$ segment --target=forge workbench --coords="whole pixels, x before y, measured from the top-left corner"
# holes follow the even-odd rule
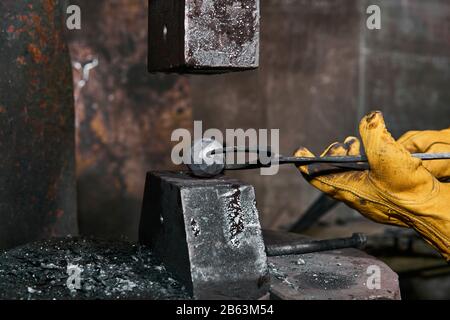
[[[188,292],[166,269],[148,248],[132,243],[116,241],[104,241],[76,238],[66,238],[37,242],[11,250],[0,255],[0,299],[165,299],[190,299]],[[344,250],[284,257],[269,258],[269,267],[271,279],[270,298],[287,300],[294,299],[305,300],[342,299],[400,299],[397,275],[383,263],[354,248]],[[372,265],[380,266],[382,290],[371,290],[366,287],[367,268]],[[69,274],[68,269],[75,266],[81,270],[81,288],[73,290],[68,289]],[[265,232],[266,242],[281,243],[292,240],[296,235],[273,232]]]
[[[271,290],[271,295],[273,299],[292,300],[364,300],[385,299],[396,300],[401,298],[397,274],[382,262],[360,250],[348,248],[340,250],[282,257],[269,257],[269,267],[272,279]],[[285,244],[305,237],[295,234],[269,231],[264,233],[265,244]],[[379,271],[381,281],[379,290],[367,285],[373,270]]]

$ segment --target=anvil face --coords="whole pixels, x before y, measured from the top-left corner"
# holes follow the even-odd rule
[[[252,186],[229,178],[201,179],[194,178],[184,173],[166,172],[150,172],[147,177],[140,229],[140,242],[150,247],[166,266],[187,288],[195,299],[257,299],[267,295],[269,288],[269,276],[264,243],[255,200],[255,194]]]

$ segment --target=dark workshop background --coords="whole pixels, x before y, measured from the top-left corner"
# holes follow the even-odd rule
[[[261,67],[257,71],[210,76],[149,75],[146,70],[147,40],[147,0],[114,0],[92,1],[70,1],[81,6],[83,17],[82,31],[68,31],[72,61],[85,64],[97,58],[100,64],[92,70],[87,84],[80,88],[81,72],[74,68],[76,109],[78,197],[80,227],[81,233],[101,236],[125,236],[135,240],[146,170],[170,169],[171,133],[176,128],[191,128],[193,120],[203,120],[205,128],[281,128],[281,153],[290,154],[300,146],[306,146],[318,153],[331,143],[356,134],[359,121],[363,115],[375,109],[383,111],[390,129],[396,137],[408,130],[445,128],[450,125],[450,91],[448,87],[450,78],[450,4],[444,0],[421,1],[301,0],[262,0]],[[284,167],[277,177],[263,177],[252,172],[237,174],[256,186],[260,213],[265,228],[288,228],[319,194],[303,181],[294,167]],[[382,30],[371,31],[366,28],[366,8],[371,4],[378,4],[382,9]],[[345,214],[346,209],[343,205],[338,210]]]
[[[291,155],[301,145],[318,153],[331,143],[356,134],[359,121],[366,113],[376,109],[384,112],[389,128],[397,138],[407,130],[440,129],[450,127],[450,1],[444,0],[261,0],[261,67],[257,70],[230,74],[188,76],[153,74],[147,73],[148,0],[0,0],[0,7],[0,232],[0,249],[7,249],[39,239],[78,234],[103,238],[124,238],[136,241],[146,171],[179,169],[171,164],[171,133],[178,128],[192,129],[194,120],[202,120],[205,128],[281,129],[281,154]],[[344,205],[339,205],[305,233],[318,238],[348,236],[355,232],[362,232],[377,240],[375,250],[370,252],[384,261],[399,274],[403,298],[450,298],[450,266],[411,232],[370,222]],[[288,230],[321,194],[306,183],[294,167],[283,167],[277,176],[264,177],[255,172],[240,172],[233,175],[255,186],[263,228]],[[82,31],[70,31],[64,26],[65,8],[69,4],[79,4],[82,15]],[[381,7],[382,29],[371,31],[366,28],[366,8],[373,3]]]
[[[99,63],[91,72],[87,85],[81,87],[81,71],[74,69],[79,227],[81,234],[105,237],[125,237],[136,240],[145,174],[147,170],[173,169],[170,160],[171,147],[170,136],[173,130],[181,127],[191,128],[193,120],[204,120],[204,128],[268,128],[281,129],[281,154],[292,154],[300,145],[319,152],[331,143],[356,134],[359,121],[365,113],[375,109],[383,111],[390,129],[396,138],[408,130],[444,128],[450,126],[450,3],[446,0],[385,0],[262,0],[261,66],[257,71],[211,76],[149,75],[146,70],[147,44],[147,0],[81,0],[70,2],[81,6],[83,15],[82,31],[68,31],[72,60],[83,65],[97,58]],[[235,174],[240,178],[255,185],[263,227],[273,229],[288,229],[320,194],[305,183],[294,167],[286,167],[275,177],[263,177],[253,172]],[[309,233],[319,237],[331,237],[359,231],[371,234],[383,231],[385,227],[369,222],[343,205],[339,206]],[[378,4],[382,10],[382,30],[371,31],[366,28],[366,8],[371,4]],[[399,265],[411,263],[402,260]]]

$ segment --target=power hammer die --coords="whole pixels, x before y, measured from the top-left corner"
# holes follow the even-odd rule
[[[260,0],[149,0],[149,47],[148,68],[149,72],[207,73],[220,73],[249,70],[259,67],[260,29]]]

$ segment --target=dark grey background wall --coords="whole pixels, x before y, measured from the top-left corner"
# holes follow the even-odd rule
[[[192,126],[192,120],[203,120],[205,128],[273,128],[281,130],[281,153],[290,154],[300,146],[307,146],[317,153],[331,143],[357,133],[359,118],[373,109],[383,110],[390,128],[396,137],[407,130],[440,128],[450,126],[450,92],[448,88],[450,77],[450,45],[449,41],[450,5],[446,0],[423,1],[419,0],[262,0],[261,67],[257,71],[211,76],[196,76],[151,75],[146,73],[147,0],[105,0],[97,1],[77,0],[83,12],[83,30],[69,33],[72,61],[84,63],[98,57],[100,65],[91,71],[89,84],[79,89],[80,71],[74,71],[76,93],[78,193],[80,230],[83,234],[136,237],[146,170],[172,168],[170,161],[170,135],[173,129]],[[320,194],[306,183],[293,167],[284,167],[276,177],[263,177],[254,172],[236,173],[239,178],[254,183],[264,228],[288,228]],[[369,4],[378,4],[382,11],[382,30],[370,31],[366,28],[366,10]],[[336,208],[327,221],[363,219],[341,204]]]
[[[85,66],[97,59],[98,65],[90,70],[89,79],[85,85],[81,87],[82,71],[74,67],[75,108],[76,114],[76,142],[78,193],[78,215],[81,234],[107,238],[116,238],[125,237],[136,241],[146,172],[150,170],[174,169],[170,159],[172,145],[170,141],[172,131],[181,127],[191,128],[192,122],[189,91],[190,86],[186,77],[174,75],[148,74],[147,66],[148,0],[77,0],[70,3],[80,5],[82,16],[82,30],[68,32],[70,48],[73,64]]]
[[[262,5],[262,45],[261,68],[253,72],[215,76],[191,76],[193,110],[195,119],[204,120],[206,127],[229,128],[281,128],[281,152],[289,155],[301,145],[318,152],[334,141],[342,141],[346,136],[357,134],[358,120],[370,110],[382,110],[393,134],[397,137],[409,129],[436,129],[450,126],[450,35],[450,3],[443,0],[424,1],[418,0],[397,1],[393,0],[319,0],[263,0]],[[282,168],[279,176],[263,177],[253,172],[236,174],[241,178],[251,182],[256,186],[258,202],[264,226],[268,228],[288,228],[316,198],[319,194],[303,181],[294,167]],[[371,4],[380,5],[382,12],[382,29],[371,31],[366,28],[366,9]],[[341,204],[328,219],[344,218],[351,219],[358,217]]]

